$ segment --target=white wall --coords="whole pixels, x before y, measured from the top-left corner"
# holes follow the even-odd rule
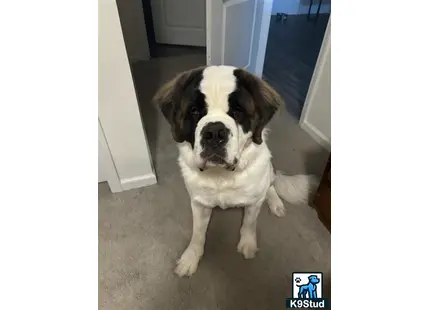
[[[115,0],[99,0],[99,120],[107,142],[122,188],[126,189],[153,184],[157,181],[152,168],[151,159],[145,134],[141,120],[136,96],[126,52]]]
[[[329,20],[321,49],[309,89],[300,122],[302,128],[314,137],[314,139],[324,146],[329,149],[331,144],[331,21]]]
[[[121,24],[127,51],[130,61],[133,62],[140,60],[150,60],[150,55],[146,27],[142,4],[142,0],[117,0],[117,5],[120,17]]]
[[[298,0],[273,0],[272,15],[274,15],[277,13],[284,13],[292,15],[303,14],[307,14],[309,7],[309,1],[305,2]],[[320,9],[320,13],[330,13],[331,4],[327,2],[332,2],[329,0],[323,1]],[[311,12],[315,14],[317,10],[319,1],[318,0],[314,0]]]

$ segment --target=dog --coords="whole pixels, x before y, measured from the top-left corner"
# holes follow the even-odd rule
[[[266,126],[283,102],[279,94],[260,78],[242,69],[230,66],[209,66],[196,68],[182,73],[162,86],[154,96],[153,103],[158,106],[171,127],[171,134],[179,149],[178,161],[185,184],[190,197],[193,222],[193,231],[189,244],[177,262],[175,273],[180,276],[190,276],[196,272],[200,259],[203,254],[207,228],[214,207],[227,208],[244,207],[244,214],[237,250],[247,259],[253,258],[258,250],[256,231],[257,220],[262,204],[266,201],[272,213],[279,217],[284,215],[284,206],[280,196],[288,202],[296,204],[306,202],[312,180],[310,176],[304,175],[286,176],[279,172],[275,173],[271,161],[271,154],[266,144],[267,132]]]
[[[301,298],[318,298],[317,293],[317,288],[316,283],[317,285],[320,281],[320,280],[316,275],[312,275],[308,277],[309,282],[307,284],[301,285],[297,285],[299,288],[299,292],[298,297]]]

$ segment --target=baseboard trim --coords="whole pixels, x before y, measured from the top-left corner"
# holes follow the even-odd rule
[[[331,151],[331,143],[325,135],[320,131],[312,125],[307,122],[306,117],[300,124],[301,128],[309,134],[315,141],[326,149],[326,150]]]
[[[121,184],[123,191],[153,185],[157,183],[157,179],[155,174],[154,173],[150,173],[148,174],[131,178],[123,179],[121,180]]]

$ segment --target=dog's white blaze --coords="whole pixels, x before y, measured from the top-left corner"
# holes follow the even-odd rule
[[[236,78],[234,74],[235,67],[229,66],[213,66],[206,68],[203,72],[203,78],[200,84],[200,91],[204,94],[207,107],[207,114],[201,118],[197,125],[195,132],[195,136],[194,155],[197,165],[201,165],[203,160],[200,156],[202,149],[200,141],[201,137],[201,131],[208,123],[215,122],[222,122],[230,131],[230,135],[226,147],[226,162],[233,163],[235,158],[239,157],[240,146],[246,142],[240,139],[249,139],[239,132],[238,127],[234,119],[227,114],[229,107],[228,100],[229,96],[236,88]]]
[[[200,90],[205,96],[206,101],[208,110],[208,114],[214,113],[218,110],[225,113],[229,110],[228,103],[228,98],[230,94],[236,89],[236,78],[232,72],[237,68],[229,66],[213,66],[206,68],[203,72],[203,78],[200,84]]]

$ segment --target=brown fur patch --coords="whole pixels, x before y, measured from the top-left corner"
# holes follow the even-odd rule
[[[205,67],[199,67],[180,74],[160,87],[153,99],[153,103],[157,105],[161,110],[163,114],[170,124],[173,137],[177,142],[183,142],[186,138],[187,132],[184,123],[184,119],[187,113],[189,103],[190,103],[185,92],[188,86],[194,81],[200,82],[201,78],[199,79]]]
[[[283,101],[279,94],[268,84],[260,78],[242,69],[236,69],[234,72],[238,82],[238,87],[244,87],[251,96],[252,98],[252,103],[255,109],[253,123],[253,141],[258,144],[262,144],[262,132],[264,128],[271,119],[275,113],[283,103]]]

